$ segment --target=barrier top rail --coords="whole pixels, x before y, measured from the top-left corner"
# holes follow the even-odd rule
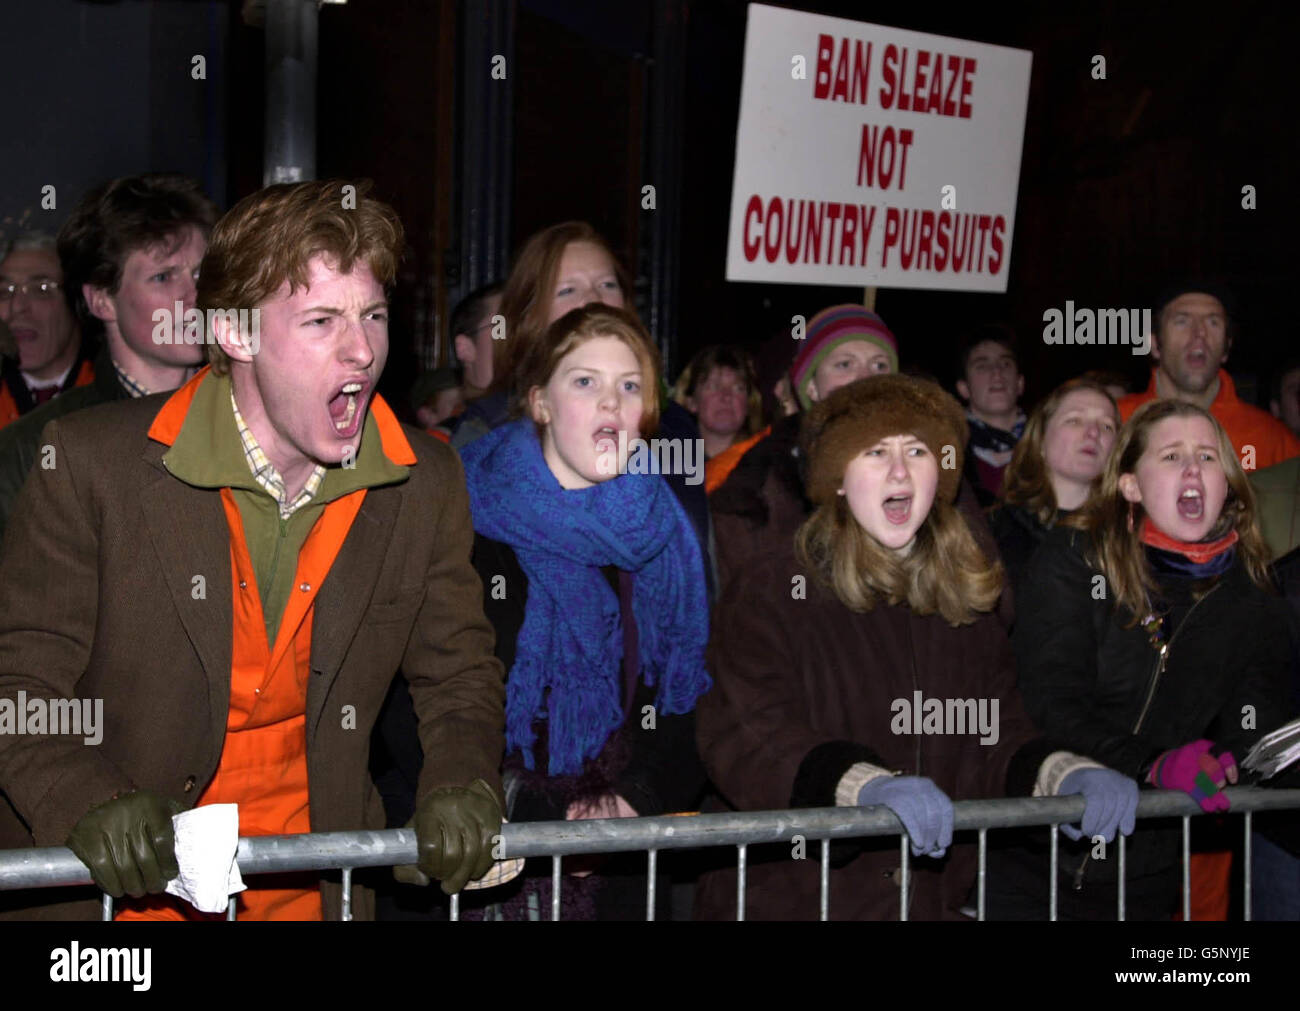
[[[795,833],[814,840],[902,834],[906,830],[888,808],[852,808],[801,809],[555,822],[517,823],[502,826],[503,856],[511,858],[787,843]],[[376,831],[352,831],[240,838],[236,855],[241,874],[390,866],[417,862],[416,835],[410,828]],[[955,802],[954,831],[1078,823],[1082,816],[1085,802],[1077,796],[1048,798],[1004,798]],[[89,871],[66,846],[0,851],[0,890],[91,884]],[[1226,790],[1233,813],[1300,808],[1300,790],[1274,790],[1239,787]],[[1142,791],[1137,810],[1138,818],[1201,816],[1201,808],[1186,794],[1176,791]]]

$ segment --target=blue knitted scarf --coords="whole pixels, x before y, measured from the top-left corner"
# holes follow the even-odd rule
[[[580,774],[584,760],[595,758],[624,719],[620,679],[623,645],[619,600],[599,569],[609,564],[634,574],[633,611],[638,628],[641,675],[655,689],[658,715],[686,714],[711,684],[703,659],[708,633],[706,585],[701,550],[687,516],[661,476],[624,474],[583,490],[564,490],[548,468],[532,421],[525,419],[501,426],[462,450],[475,531],[512,547],[529,582],[524,618],[507,684],[507,750],[521,750],[527,769],[534,769],[535,719],[548,719],[549,775]]]

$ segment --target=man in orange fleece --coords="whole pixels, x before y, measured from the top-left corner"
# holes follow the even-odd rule
[[[1279,421],[1265,411],[1239,400],[1229,373],[1222,367],[1231,349],[1233,334],[1227,296],[1210,285],[1186,285],[1171,288],[1159,301],[1155,317],[1156,338],[1151,352],[1156,361],[1147,391],[1127,396],[1118,401],[1124,422],[1142,405],[1156,398],[1173,398],[1195,403],[1209,410],[1224,428],[1242,459],[1243,469],[1252,470],[1269,467],[1300,454],[1300,441]]]

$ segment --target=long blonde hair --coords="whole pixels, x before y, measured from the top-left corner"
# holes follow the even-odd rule
[[[1140,538],[1141,524],[1146,514],[1141,504],[1127,502],[1119,488],[1120,476],[1135,473],[1139,461],[1147,449],[1151,430],[1159,423],[1171,417],[1203,417],[1212,423],[1217,438],[1219,454],[1229,489],[1221,513],[1209,536],[1217,539],[1235,529],[1239,538],[1236,548],[1251,580],[1262,589],[1274,589],[1268,567],[1269,554],[1255,518],[1255,498],[1228,436],[1213,414],[1196,405],[1182,401],[1163,399],[1150,402],[1135,412],[1121,431],[1095,494],[1083,508],[1062,521],[1091,535],[1090,562],[1104,575],[1112,601],[1129,617],[1125,627],[1132,627],[1148,609],[1149,594],[1156,586]]]
[[[838,496],[818,507],[796,534],[796,550],[799,560],[852,611],[871,611],[881,600],[890,605],[904,604],[918,615],[940,614],[951,626],[970,624],[995,607],[1003,585],[1002,564],[986,557],[975,541],[966,522],[953,505],[936,498],[924,522],[920,525],[911,551],[901,556],[879,544],[855,519],[844,496]]]

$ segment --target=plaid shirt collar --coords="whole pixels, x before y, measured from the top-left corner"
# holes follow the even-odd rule
[[[122,369],[118,363],[114,359],[113,366],[118,380],[123,387],[127,390],[131,397],[137,398],[150,395],[151,391],[143,386],[132,378]]]
[[[287,492],[283,479],[259,445],[255,437],[243,419],[235,401],[232,384],[231,391],[231,403],[246,461],[256,482],[273,497],[278,504],[281,519],[287,519],[316,495],[326,474],[326,468],[320,465],[316,466],[300,493],[291,502],[287,500]]]

